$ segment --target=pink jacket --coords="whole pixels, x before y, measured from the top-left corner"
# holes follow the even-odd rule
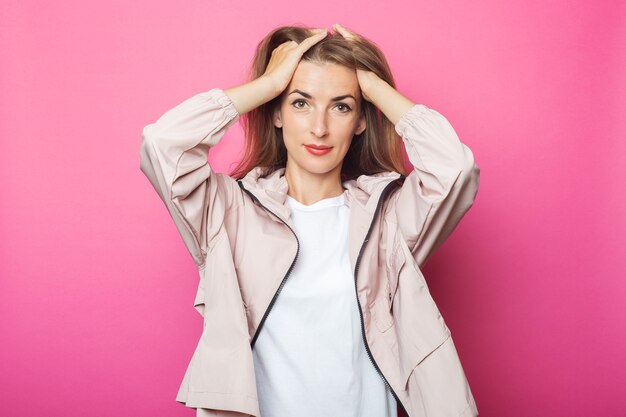
[[[259,417],[252,349],[270,311],[297,260],[299,245],[285,200],[287,188],[283,167],[265,178],[259,178],[260,168],[254,169],[240,180],[213,171],[207,161],[208,152],[240,117],[229,98],[221,89],[215,88],[185,100],[143,129],[140,166],[165,204],[198,268],[200,278],[194,306],[203,317],[203,331],[175,399],[189,407],[208,409],[204,415],[231,416],[236,412]],[[437,112],[421,104],[417,104],[404,114],[395,127],[403,141],[414,170],[406,177],[396,172],[385,172],[345,182],[347,204],[350,211],[349,250],[366,349],[375,368],[392,391],[400,407],[410,417],[468,417],[478,415],[475,402],[448,328],[431,295],[420,268],[450,234],[474,202],[479,182],[479,169],[469,148],[460,141],[447,119]]]

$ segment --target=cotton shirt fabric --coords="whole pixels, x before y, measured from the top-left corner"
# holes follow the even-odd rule
[[[304,205],[288,195],[286,203],[290,208],[294,229],[299,241],[299,253],[295,264],[275,302],[254,345],[253,355],[261,417],[322,417],[326,416],[357,417],[397,417],[397,402],[370,360],[364,346],[356,295],[354,277],[349,260],[348,243],[349,208],[345,205],[345,191],[341,195],[323,199],[311,205]]]

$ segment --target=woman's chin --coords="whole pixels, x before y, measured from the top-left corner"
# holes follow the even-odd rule
[[[337,166],[326,163],[309,163],[301,165],[301,172],[313,175],[323,176],[328,175],[332,175]]]

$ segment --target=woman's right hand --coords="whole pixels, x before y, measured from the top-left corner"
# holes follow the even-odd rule
[[[233,103],[238,113],[243,114],[277,97],[288,86],[299,63],[303,55],[308,49],[327,35],[327,29],[314,29],[315,34],[305,39],[299,44],[294,41],[288,41],[281,44],[274,49],[265,71],[261,76],[247,83],[224,90]]]
[[[275,88],[276,96],[280,95],[284,89],[288,86],[299,63],[302,57],[307,50],[322,39],[327,35],[327,29],[314,29],[315,34],[305,39],[299,44],[294,41],[288,41],[281,44],[275,48],[272,52],[270,60],[262,77],[270,79]]]

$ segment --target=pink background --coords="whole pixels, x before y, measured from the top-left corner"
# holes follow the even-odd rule
[[[193,416],[195,411],[175,402],[176,392],[201,331],[201,318],[193,308],[198,273],[162,202],[138,168],[142,127],[189,96],[216,87],[227,88],[243,81],[257,42],[275,26],[299,22],[327,28],[336,21],[376,41],[387,55],[401,93],[442,113],[451,121],[462,141],[471,148],[481,169],[481,184],[474,207],[424,270],[433,295],[451,329],[481,416],[626,416],[626,260],[626,122],[626,7],[624,1],[395,1],[373,4],[324,0],[298,5],[291,1],[79,2],[10,1],[0,5],[0,234],[0,416]],[[243,131],[235,124],[209,158],[217,171],[224,171],[239,157]]]

